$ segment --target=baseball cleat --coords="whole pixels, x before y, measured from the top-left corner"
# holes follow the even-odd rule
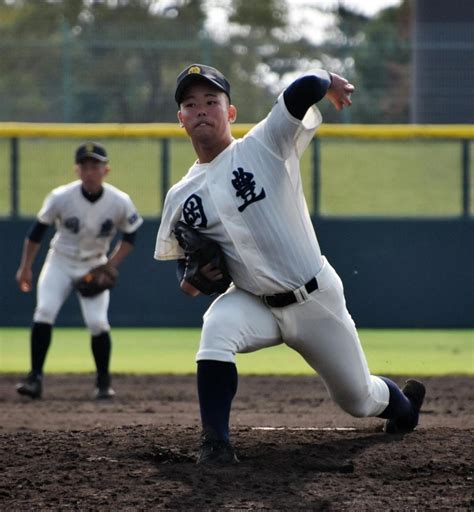
[[[406,382],[402,390],[403,394],[407,397],[412,404],[414,414],[409,418],[404,418],[388,419],[383,430],[387,433],[392,434],[399,434],[408,433],[414,430],[418,424],[419,414],[425,395],[425,387],[423,383],[414,379],[408,379]]]
[[[233,447],[229,441],[217,439],[213,433],[209,432],[204,432],[202,435],[202,440],[199,454],[197,464],[223,464],[221,465],[237,464],[239,460],[236,455]]]
[[[106,400],[111,399],[115,397],[115,391],[110,387],[102,387],[100,388],[96,388],[94,398],[98,400]]]
[[[27,396],[33,399],[40,399],[42,394],[42,380],[39,378],[31,374],[29,374],[24,382],[17,385],[16,388],[17,391],[20,395]]]
[[[98,400],[106,400],[114,398],[116,392],[111,388],[110,384],[111,380],[109,374],[101,374],[97,376],[96,383],[96,387],[95,394],[94,398]]]

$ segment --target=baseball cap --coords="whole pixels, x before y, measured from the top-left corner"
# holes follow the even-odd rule
[[[79,163],[86,158],[91,158],[97,160],[101,162],[108,162],[107,154],[105,148],[100,144],[93,142],[85,142],[79,146],[76,150],[75,157],[75,164]]]
[[[230,102],[230,84],[222,73],[216,69],[212,67],[200,64],[192,64],[183,70],[177,77],[177,84],[175,94],[175,99],[179,106],[183,94],[186,88],[193,82],[199,80],[204,80],[211,84],[228,95]]]

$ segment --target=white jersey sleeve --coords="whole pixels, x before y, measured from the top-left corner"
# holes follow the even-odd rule
[[[182,209],[182,201],[179,200],[179,191],[175,185],[168,193],[165,200],[160,225],[157,236],[155,249],[154,258],[158,260],[165,260],[180,259],[184,258],[184,252],[177,242],[172,230],[178,220],[180,220]]]
[[[37,220],[44,224],[50,225],[54,224],[59,214],[59,204],[60,202],[58,193],[57,193],[59,189],[55,189],[49,193],[46,197],[40,210],[37,215]]]
[[[131,233],[137,230],[139,226],[143,223],[143,218],[139,214],[133,202],[128,194],[123,193],[123,200],[124,214],[117,227],[121,231],[125,233]]]
[[[254,129],[253,133],[270,152],[284,160],[294,156],[299,159],[309,144],[314,135],[315,129],[321,125],[322,121],[322,117],[318,108],[314,105],[309,108],[302,121],[292,116],[285,105],[283,92],[278,98],[274,106],[266,119],[259,123]]]

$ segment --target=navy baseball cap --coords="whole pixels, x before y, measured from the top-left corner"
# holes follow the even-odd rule
[[[95,142],[85,142],[79,146],[76,150],[75,157],[75,163],[77,164],[87,158],[91,158],[97,160],[101,162],[108,162],[107,154],[105,149],[102,145]]]
[[[175,94],[175,99],[178,105],[180,104],[185,89],[192,83],[198,80],[204,80],[225,93],[228,97],[230,102],[230,84],[222,73],[216,69],[212,67],[200,64],[192,64],[182,71],[177,78],[177,84]]]

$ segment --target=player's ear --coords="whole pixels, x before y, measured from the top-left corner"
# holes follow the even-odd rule
[[[80,167],[77,163],[74,167],[74,171],[77,177],[80,177]]]
[[[177,112],[177,116],[179,123],[180,127],[183,127],[184,126],[182,120],[182,116],[181,111],[179,111]]]
[[[104,173],[103,175],[104,177],[108,175],[111,170],[111,167],[107,164],[104,168]]]
[[[228,120],[230,123],[234,123],[237,117],[237,109],[234,105],[230,104],[228,108]]]

